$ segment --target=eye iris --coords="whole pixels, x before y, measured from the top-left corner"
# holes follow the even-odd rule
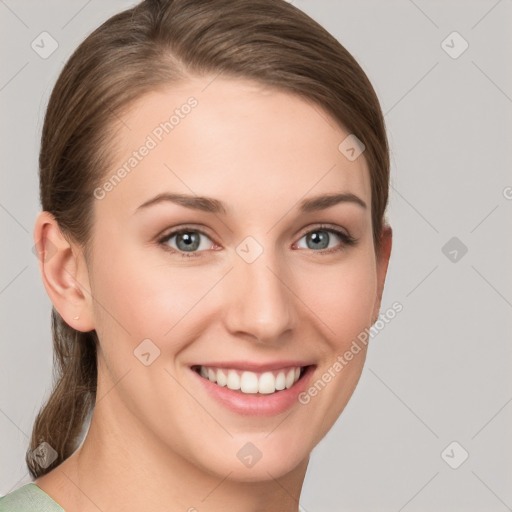
[[[179,249],[182,250],[189,251],[194,250],[198,248],[200,243],[200,238],[198,233],[188,232],[184,232],[176,235],[176,243]],[[184,242],[185,246],[180,247],[180,240]]]
[[[329,236],[327,232],[318,230],[311,233],[307,236],[308,241],[313,241],[314,244],[320,244],[318,245],[313,245],[313,248],[317,248],[324,249],[328,247],[329,240]]]

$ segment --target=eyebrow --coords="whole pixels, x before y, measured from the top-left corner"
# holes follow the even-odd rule
[[[227,210],[224,203],[214,198],[172,193],[161,193],[140,205],[135,212],[136,213],[149,207],[164,202],[170,202],[192,209],[199,210],[210,213],[218,213],[227,214]],[[361,198],[352,193],[334,193],[319,195],[303,200],[299,204],[299,211],[303,213],[308,213],[326,209],[341,203],[350,203],[358,205],[364,209],[368,208],[366,204]]]

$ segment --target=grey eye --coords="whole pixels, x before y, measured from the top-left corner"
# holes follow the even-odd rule
[[[316,229],[311,231],[305,235],[301,239],[306,239],[306,247],[304,248],[311,249],[323,250],[336,246],[334,245],[329,245],[332,239],[336,240],[336,238],[341,239],[340,235],[334,231],[329,229],[320,229]]]
[[[198,231],[194,230],[182,230],[169,234],[164,240],[164,242],[169,242],[175,238],[176,240],[176,246],[169,244],[172,248],[179,251],[188,252],[195,252],[200,248],[201,244],[201,237],[209,239],[206,235]],[[212,246],[204,243],[202,249],[207,249]]]

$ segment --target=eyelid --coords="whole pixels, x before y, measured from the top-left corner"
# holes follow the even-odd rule
[[[304,229],[299,237],[299,239],[313,231],[320,230],[327,230],[336,232],[345,237],[349,239],[353,239],[355,241],[356,239],[352,237],[352,235],[344,228],[340,226],[323,223],[317,224],[312,227],[308,227]]]
[[[169,230],[164,230],[161,234],[156,237],[156,241],[159,243],[166,241],[175,236],[184,232],[188,232],[188,231],[200,233],[208,238],[216,245],[218,245],[210,234],[207,233],[205,228],[192,225],[183,225],[183,226],[172,228]],[[204,252],[203,250],[198,252]]]
[[[336,225],[332,225],[323,223],[320,223],[303,229],[297,241],[292,244],[297,244],[303,237],[312,232],[316,231],[325,230],[335,234],[342,239],[341,246],[334,248],[326,249],[319,251],[312,251],[313,253],[324,254],[340,251],[347,247],[353,246],[358,242],[358,238],[353,237],[346,229]],[[172,228],[168,232],[157,237],[157,243],[163,246],[165,250],[178,254],[186,258],[200,256],[205,250],[187,253],[187,252],[178,250],[168,246],[165,242],[169,241],[173,237],[184,232],[191,231],[199,233],[205,236],[211,240],[213,244],[219,246],[215,240],[207,233],[203,227],[198,227],[195,225],[183,225],[183,226]]]

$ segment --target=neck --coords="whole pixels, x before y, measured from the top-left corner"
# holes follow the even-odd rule
[[[127,410],[114,406],[113,392],[108,394],[96,405],[89,430],[81,446],[55,470],[59,476],[58,490],[48,493],[68,512],[129,511],[150,510],[157,512],[225,512],[226,508],[235,509],[239,512],[297,512],[299,508],[299,498],[309,460],[309,456],[288,473],[275,479],[267,470],[268,477],[262,481],[238,481],[230,479],[230,474],[216,474],[213,469],[199,467],[165,445],[143,427]]]

